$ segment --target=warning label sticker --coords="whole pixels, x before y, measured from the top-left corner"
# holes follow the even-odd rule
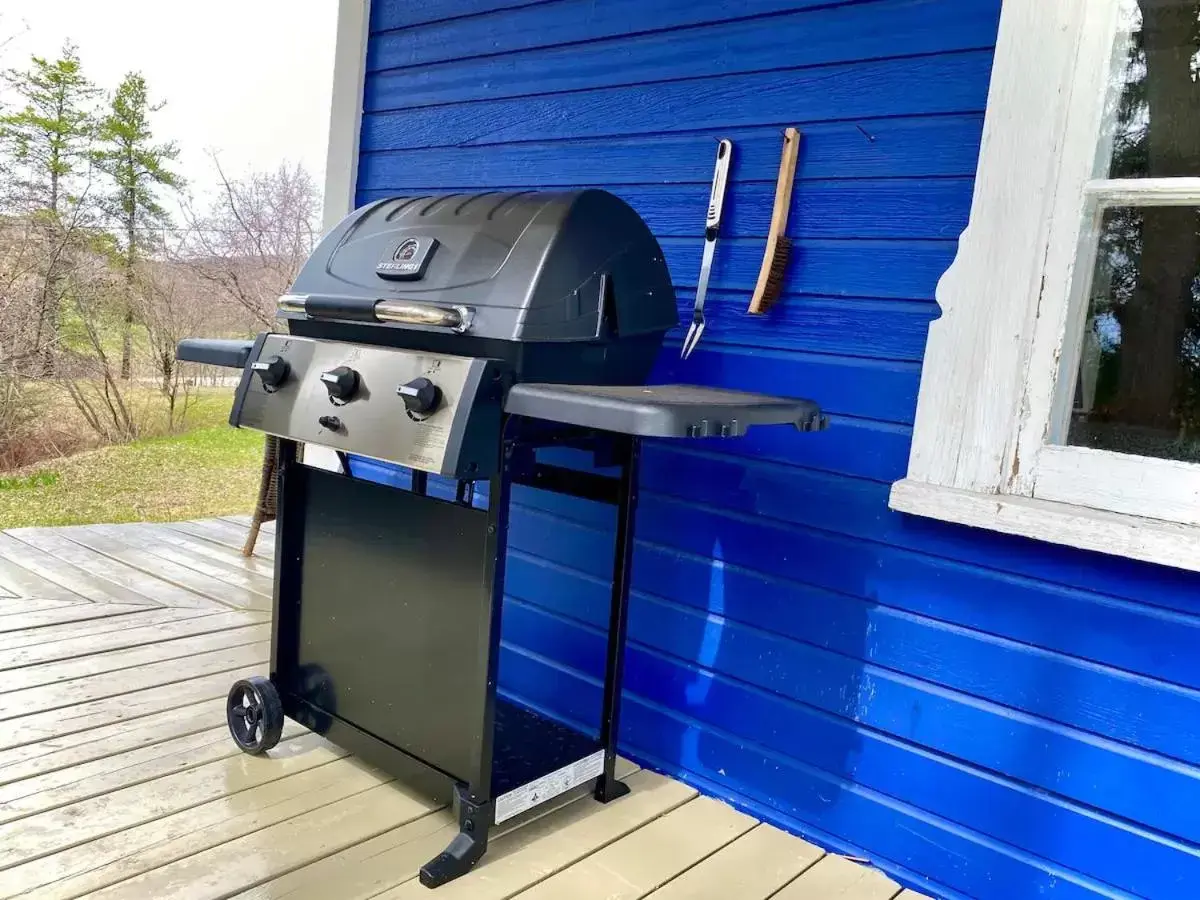
[[[604,760],[604,751],[602,750],[504,794],[495,800],[495,822],[498,824],[523,812],[538,804],[581,785],[587,781],[597,777],[603,772]]]
[[[410,464],[418,467],[440,469],[449,439],[449,429],[443,425],[424,422],[415,424],[415,434],[406,461]]]

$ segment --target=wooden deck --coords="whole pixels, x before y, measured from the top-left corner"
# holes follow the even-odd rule
[[[551,811],[499,830],[480,868],[431,895],[414,880],[419,866],[443,848],[453,830],[451,817],[292,722],[268,759],[238,753],[224,726],[224,696],[234,678],[267,670],[272,565],[269,535],[253,560],[239,556],[246,521],[233,518],[179,523],[20,529],[0,534],[0,894],[37,898],[318,898],[461,898],[719,900],[882,900],[914,897],[874,870],[831,855],[657,774],[624,764],[632,794],[606,807],[572,794]]]

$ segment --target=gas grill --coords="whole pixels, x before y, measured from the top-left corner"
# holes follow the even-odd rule
[[[393,198],[368,205],[353,213],[324,238],[278,305],[282,329],[251,341],[185,340],[178,346],[178,359],[243,369],[229,421],[280,438],[271,675],[234,684],[227,708],[230,731],[244,751],[261,754],[278,742],[285,714],[394,775],[415,792],[455,807],[460,831],[420,872],[421,881],[432,888],[465,873],[485,852],[490,827],[588,782],[601,803],[628,792],[614,774],[640,452],[643,438],[737,438],[751,426],[785,424],[810,432],[825,427],[819,408],[810,401],[678,385],[645,385],[667,332],[678,323],[675,297],[660,247],[638,214],[611,193],[592,191]],[[497,694],[497,675],[511,489],[516,484],[611,504],[617,515],[606,669],[599,732],[584,734]],[[353,476],[350,454],[412,469],[411,490]],[[310,442],[340,451],[341,473],[304,465],[299,447]],[[588,451],[601,474],[553,463],[554,447]],[[430,475],[452,478],[453,492],[433,491]]]

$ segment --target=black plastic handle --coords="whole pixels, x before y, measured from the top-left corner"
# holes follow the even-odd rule
[[[376,299],[365,297],[332,297],[310,296],[305,301],[304,310],[308,317],[315,319],[333,319],[374,323],[378,321],[375,314]]]
[[[244,368],[251,354],[254,344],[253,340],[211,339],[184,339],[177,344],[176,360],[240,369]]]

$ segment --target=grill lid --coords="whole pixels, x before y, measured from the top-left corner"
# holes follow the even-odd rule
[[[667,332],[678,323],[674,293],[660,246],[638,214],[618,197],[598,189],[560,193],[541,192],[460,194],[395,198],[372,203],[353,212],[321,241],[281,305],[281,316],[379,323],[392,327],[450,331],[509,341],[588,341]]]

